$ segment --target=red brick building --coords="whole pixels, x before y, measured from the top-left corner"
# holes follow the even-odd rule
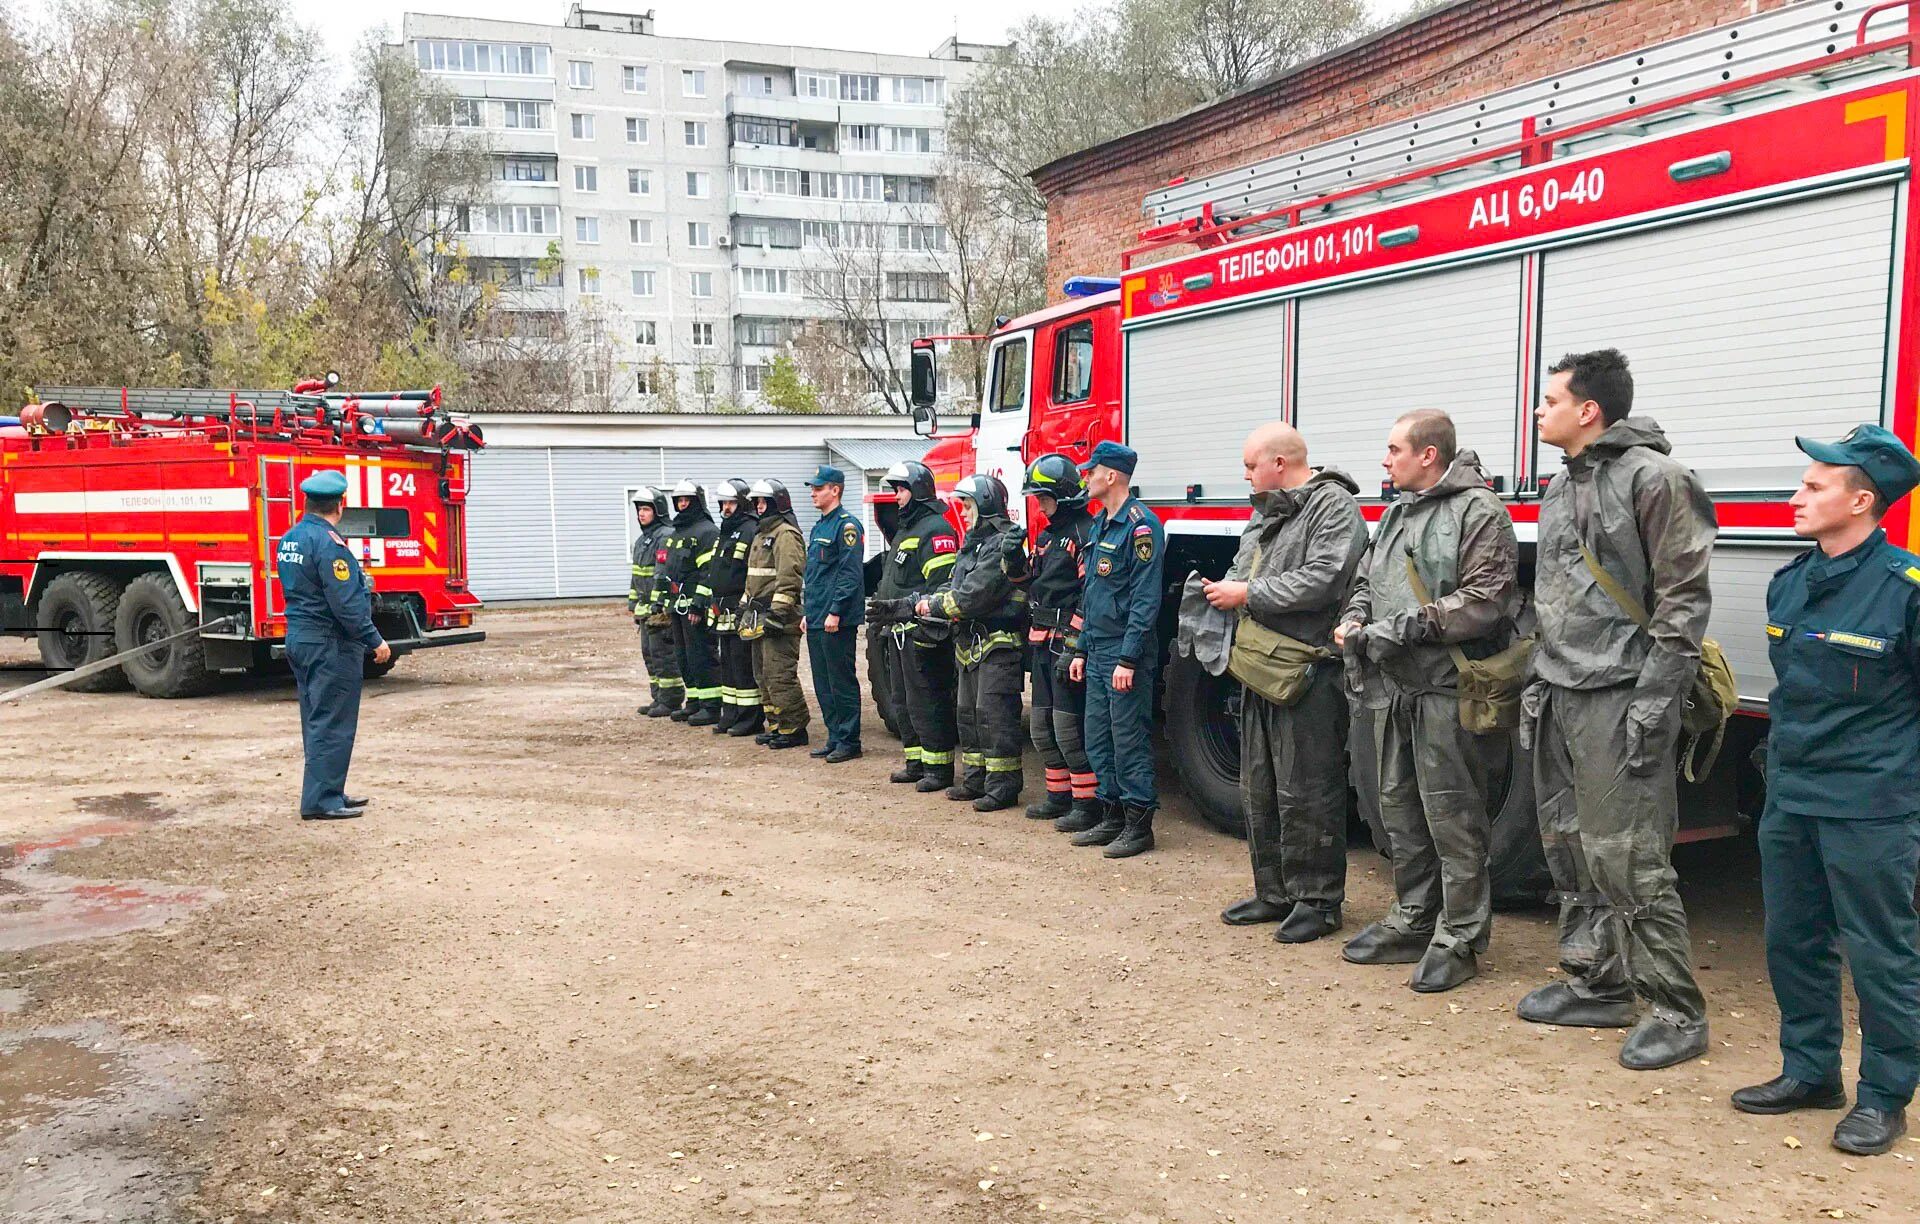
[[[1326,141],[1453,103],[1782,6],[1788,0],[1462,0],[1297,66],[1260,85],[1156,125],[1059,159],[1031,173],[1048,202],[1049,282],[1054,291],[1071,274],[1112,275],[1118,271],[1120,254],[1147,223],[1142,207],[1143,196],[1179,175],[1202,176]]]

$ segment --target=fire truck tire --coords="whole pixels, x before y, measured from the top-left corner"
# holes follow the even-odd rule
[[[117,651],[115,631],[116,613],[123,595],[121,586],[103,574],[83,571],[54,577],[38,600],[36,623],[44,627],[37,637],[43,662],[50,670],[67,671],[110,656]],[[80,692],[104,692],[125,690],[129,682],[122,669],[115,667],[75,682],[68,688]]]
[[[195,626],[197,619],[186,607],[170,575],[156,572],[140,575],[129,583],[119,603],[114,636],[120,650],[132,650],[146,642],[157,641]],[[193,635],[127,661],[123,666],[135,689],[145,696],[166,699],[202,695],[211,689],[215,677],[206,667],[204,641]]]
[[[1187,795],[1202,818],[1214,828],[1240,838],[1246,834],[1239,790],[1240,748],[1238,720],[1239,686],[1230,676],[1212,676],[1191,659],[1174,653],[1168,660],[1162,706],[1170,759]]]

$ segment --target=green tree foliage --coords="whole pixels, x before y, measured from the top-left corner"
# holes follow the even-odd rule
[[[790,355],[782,353],[775,356],[769,364],[763,379],[761,397],[768,405],[785,412],[802,413],[816,413],[822,410],[818,394],[800,375],[798,367]]]

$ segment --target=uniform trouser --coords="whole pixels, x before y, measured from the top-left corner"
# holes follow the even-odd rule
[[[1346,871],[1347,759],[1348,712],[1341,665],[1337,661],[1315,664],[1305,694],[1291,706],[1278,706],[1249,691],[1244,695],[1241,722],[1241,789],[1256,898],[1277,906],[1303,901],[1326,910],[1337,910],[1343,903]]]
[[[1477,953],[1486,950],[1491,930],[1491,891],[1489,873],[1490,820],[1487,805],[1488,760],[1493,749],[1506,749],[1505,735],[1474,736],[1461,727],[1457,695],[1407,692],[1389,685],[1388,705],[1374,713],[1380,817],[1388,835],[1396,899],[1384,925],[1402,932],[1432,932],[1432,944],[1443,949],[1464,943]]]
[[[900,645],[898,659],[901,683],[896,690],[896,720],[903,728],[903,742],[909,744],[908,761],[917,760],[930,771],[949,774],[954,766],[953,751],[957,740],[955,663],[950,643],[942,641],[929,644],[917,642],[910,632]]]
[[[651,696],[671,708],[679,708],[684,696],[685,683],[682,677],[673,626],[649,626],[643,624],[641,629],[643,657],[648,674]]]
[[[781,631],[770,628],[753,643],[754,675],[761,695],[766,729],[786,733],[798,733],[806,730],[811,716],[798,677],[800,635],[798,631]]]
[[[736,632],[716,632],[715,636],[719,663],[720,699],[730,715],[750,716],[764,705],[756,678],[753,643],[740,639]]]
[[[860,690],[856,670],[856,656],[858,648],[858,627],[843,622],[839,631],[831,632],[812,626],[807,631],[808,652],[814,692],[821,709],[829,744],[858,747],[861,743]]]
[[[1029,720],[1030,737],[1040,756],[1046,772],[1047,791],[1062,798],[1089,802],[1096,797],[1097,783],[1085,750],[1083,731],[1085,685],[1071,680],[1066,674],[1067,656],[1053,654],[1050,643],[1030,643],[1028,665],[1032,680]]]
[[[905,758],[909,764],[921,764],[922,750],[911,712],[912,697],[908,685],[908,651],[912,648],[905,635],[888,626],[869,630],[881,636],[884,661],[881,673],[888,685],[889,702],[893,712],[896,732],[902,744]]]
[[[1570,987],[1582,997],[1625,1002],[1638,992],[1669,1022],[1688,1025],[1704,1020],[1704,1000],[1692,973],[1689,934],[1670,856],[1678,825],[1675,745],[1670,744],[1650,771],[1639,775],[1627,769],[1627,709],[1635,691],[1631,684],[1595,690],[1549,687],[1534,729],[1534,775],[1542,842],[1560,906],[1559,957]]]
[[[1023,652],[1014,645],[989,651],[979,662],[959,668],[957,687],[958,738],[962,755],[964,785],[969,789],[1008,802],[1018,797],[1023,785],[1022,756],[1025,741],[1020,722],[1024,675]]]
[[[1112,674],[1119,661],[1115,654],[1094,649],[1089,652],[1085,666],[1085,694],[1084,731],[1086,751],[1097,780],[1097,797],[1109,803],[1118,802],[1144,809],[1157,809],[1156,775],[1151,734],[1154,670],[1152,662],[1136,666],[1131,689],[1124,693],[1112,689]]]
[[[695,623],[683,615],[675,615],[673,619],[676,652],[685,686],[686,699],[692,708],[711,708],[717,711],[720,704],[721,690],[718,678],[718,660],[714,644],[714,636],[705,622]]]
[[[1920,1072],[1920,929],[1913,903],[1920,849],[1920,815],[1863,819],[1821,818],[1784,813],[1769,805],[1759,827],[1768,968],[1781,1014],[1783,1073],[1808,1084],[1841,1082],[1842,1006],[1841,953],[1843,947],[1860,1005],[1861,1048],[1858,1104],[1891,1111],[1910,1104]]]
[[[341,809],[346,803],[345,787],[357,729],[366,651],[363,643],[330,638],[318,639],[290,636],[285,649],[296,681],[302,729],[304,769],[299,811],[306,814]]]

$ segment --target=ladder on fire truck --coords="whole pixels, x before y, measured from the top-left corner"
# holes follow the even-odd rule
[[[1391,202],[1396,203],[1494,176],[1571,152],[1587,153],[1694,126],[1789,97],[1860,84],[1908,69],[1910,62],[1908,0],[1804,0],[1755,16],[1403,120],[1207,176],[1178,179],[1145,197],[1144,208],[1153,223],[1122,264],[1163,247],[1188,244],[1217,245]]]

